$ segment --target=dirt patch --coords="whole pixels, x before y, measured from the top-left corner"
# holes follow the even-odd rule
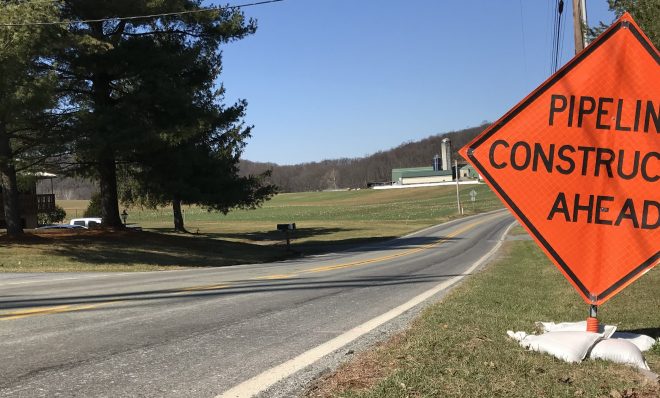
[[[319,398],[336,396],[345,390],[358,391],[371,389],[379,382],[396,370],[397,363],[396,358],[388,358],[388,353],[393,351],[392,348],[402,344],[405,334],[400,333],[383,342],[378,343],[366,351],[358,354],[353,360],[343,364],[336,370],[320,377],[306,390],[302,397],[307,398]]]

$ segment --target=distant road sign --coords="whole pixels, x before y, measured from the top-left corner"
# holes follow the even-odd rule
[[[469,194],[472,202],[474,202],[476,199],[477,193],[474,189],[469,192]]]
[[[474,166],[585,300],[589,304],[600,305],[660,262],[660,55],[629,14],[625,14],[588,47],[478,137],[461,150],[461,154]]]

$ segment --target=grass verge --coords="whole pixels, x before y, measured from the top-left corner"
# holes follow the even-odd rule
[[[363,354],[334,373],[319,380],[308,393],[308,397],[548,397],[660,397],[660,387],[632,368],[608,362],[587,360],[577,365],[562,362],[548,355],[526,351],[506,335],[506,330],[533,332],[535,321],[574,321],[586,319],[587,307],[570,285],[532,241],[512,241],[506,243],[497,261],[458,287],[440,302],[428,308],[409,330]],[[657,288],[660,284],[660,269],[655,268],[602,306],[598,314],[603,323],[618,324],[618,330],[639,332],[658,338],[660,334],[660,299]],[[652,370],[660,373],[660,345],[656,344],[645,356]]]
[[[128,209],[128,222],[140,224],[146,232],[127,233],[108,231],[32,231],[23,239],[12,240],[0,234],[0,272],[137,271],[172,269],[184,267],[207,267],[266,262],[286,258],[299,252],[309,254],[338,250],[360,244],[397,237],[457,217],[456,186],[388,190],[362,190],[331,192],[313,192],[278,195],[258,209],[232,211],[227,216],[194,206],[184,207],[186,226],[192,235],[172,234],[172,208],[148,209],[134,208]],[[460,193],[466,215],[493,210],[502,206],[485,184],[460,186]],[[285,251],[283,234],[275,229],[276,223],[296,222],[298,228],[292,236],[293,253]],[[82,216],[88,201],[57,201],[66,210],[68,219]],[[469,201],[472,189],[477,193],[475,202]]]
[[[257,247],[253,244],[218,240],[203,236],[167,234],[148,232],[91,230],[87,231],[72,230],[74,231],[51,231],[38,234],[31,234],[22,239],[0,241],[3,245],[0,261],[0,272],[115,272],[163,270],[193,267],[213,267],[281,260],[289,256],[282,248],[273,246]]]

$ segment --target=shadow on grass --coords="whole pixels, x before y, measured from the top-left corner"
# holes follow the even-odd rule
[[[92,264],[146,264],[160,266],[209,267],[282,260],[288,257],[287,253],[274,247],[260,246],[248,243],[223,241],[202,236],[186,235],[173,235],[142,231],[106,234],[97,236],[86,236],[82,235],[58,241],[50,246],[45,252],[55,256],[63,256],[76,262]]]
[[[9,239],[5,236],[0,237],[0,244],[8,250],[5,254],[10,258],[16,258],[24,263],[23,268],[16,268],[17,272],[29,271],[31,266],[25,258],[28,253],[28,258],[37,263],[41,262],[43,257],[48,257],[50,262],[56,262],[61,259],[73,264],[80,264],[80,271],[94,271],[97,265],[122,265],[126,266],[143,265],[162,267],[174,266],[179,267],[212,267],[251,263],[260,263],[286,259],[291,255],[276,247],[263,246],[242,242],[232,242],[213,239],[204,236],[184,234],[166,234],[147,231],[116,231],[100,230],[29,232],[17,239]]]
[[[653,328],[647,328],[628,330],[617,330],[617,332],[640,334],[649,336],[657,340],[660,336],[660,327],[657,327]]]
[[[273,230],[274,231],[241,233],[203,233],[206,236],[217,239],[236,239],[246,241],[260,242],[267,241],[281,241],[286,240],[286,235],[283,231]],[[298,228],[290,233],[291,239],[304,239],[338,233],[352,231],[355,229],[342,228],[305,227],[307,228]]]
[[[280,261],[304,255],[341,252],[346,253],[409,249],[434,244],[440,240],[447,241],[451,238],[427,237],[407,237],[394,239],[395,236],[359,238],[351,238],[329,241],[318,239],[308,240],[302,243],[296,243],[299,238],[318,238],[327,235],[351,230],[338,228],[300,228],[291,235],[291,250],[286,249],[284,233],[277,231],[262,233],[245,233],[173,234],[171,229],[162,229],[158,232],[146,231],[107,231],[99,230],[76,232],[36,234],[16,241],[4,241],[10,246],[20,247],[24,250],[38,249],[43,255],[62,258],[83,265],[89,265],[92,271],[96,265],[147,265],[161,267],[218,267],[242,264]],[[245,241],[228,241],[229,237]]]
[[[12,300],[0,300],[0,310],[14,310],[25,308],[45,307],[50,306],[104,303],[109,301],[116,302],[148,301],[153,300],[179,300],[219,297],[229,295],[238,295],[271,292],[318,291],[337,289],[360,289],[378,286],[386,286],[405,285],[430,282],[437,282],[442,279],[457,276],[457,274],[437,275],[391,275],[335,280],[321,280],[294,278],[272,281],[234,281],[227,287],[210,286],[206,288],[202,286],[196,286],[194,291],[187,290],[191,287],[184,287],[175,289],[140,291],[125,293],[54,297],[34,299]]]
[[[109,240],[97,239],[63,243],[46,250],[46,254],[65,257],[76,262],[91,264],[146,264],[159,266],[204,267],[214,267],[285,260],[300,255],[320,254],[340,251],[346,253],[412,249],[436,243],[440,239],[428,237],[402,238],[397,239],[387,238],[358,238],[327,242],[323,241],[312,241],[297,245],[294,240],[289,252],[283,244],[266,246],[247,243],[225,241],[203,237],[191,236],[171,236],[165,235],[153,241],[148,239],[139,241]]]

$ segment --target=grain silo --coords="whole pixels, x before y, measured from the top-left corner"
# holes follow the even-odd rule
[[[444,138],[441,142],[441,150],[442,166],[442,170],[448,171],[452,171],[451,146],[451,142],[449,138]]]
[[[441,159],[439,155],[437,154],[436,154],[433,159],[433,171],[437,171],[441,170]]]

